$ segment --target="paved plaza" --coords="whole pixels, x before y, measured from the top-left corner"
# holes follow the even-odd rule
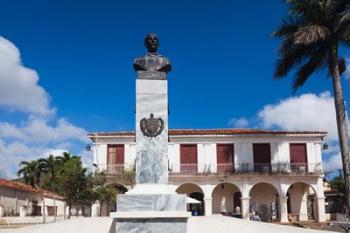
[[[222,233],[300,233],[315,233],[320,231],[280,225],[268,223],[250,221],[228,217],[213,215],[215,216],[197,217],[193,217],[189,218],[187,229],[189,233],[213,233],[217,232]],[[98,217],[96,218],[81,218],[62,221],[54,223],[34,225],[15,229],[0,229],[0,233],[67,233],[76,233],[80,232],[89,233],[114,233],[114,229],[112,226],[112,218],[104,217]],[[331,232],[329,231],[321,231],[324,233]]]

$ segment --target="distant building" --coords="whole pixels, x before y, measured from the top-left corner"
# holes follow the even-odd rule
[[[169,188],[179,193],[186,194],[190,197],[199,200],[202,204],[188,204],[188,210],[197,215],[225,214],[249,219],[252,213],[257,213],[263,221],[276,221],[287,222],[292,219],[303,221],[313,219],[321,222],[325,221],[325,198],[323,188],[323,176],[321,151],[323,140],[327,133],[316,131],[277,131],[246,129],[198,129],[196,130],[169,130],[169,144],[168,148],[169,168]],[[108,185],[115,187],[120,194],[131,188],[121,182],[117,177],[124,169],[134,169],[136,155],[135,148],[135,133],[131,131],[123,132],[99,133],[92,133],[88,135],[93,142],[92,149],[94,156],[94,163],[99,170],[104,170],[108,176]],[[110,203],[102,206],[102,214],[107,215],[116,209],[116,203]]]
[[[56,216],[64,216],[64,211],[65,205],[63,199],[63,197],[52,192],[41,189],[34,188],[31,186],[20,182],[3,179],[0,179],[0,217],[10,217],[17,216],[21,217],[32,216],[43,216],[45,211],[45,216],[54,216],[56,210]]]

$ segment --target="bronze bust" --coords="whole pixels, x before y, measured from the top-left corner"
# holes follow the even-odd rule
[[[166,72],[166,73],[170,72],[171,68],[171,64],[168,58],[165,57],[156,53],[159,47],[159,40],[157,34],[153,33],[150,33],[146,35],[144,42],[146,48],[147,48],[148,52],[145,56],[139,57],[134,60],[134,62],[133,66],[136,72],[137,71],[151,71]]]

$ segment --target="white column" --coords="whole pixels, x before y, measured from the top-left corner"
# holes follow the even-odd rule
[[[287,203],[288,197],[280,197],[280,222],[283,223],[287,223],[289,222],[288,217],[288,212]]]
[[[250,214],[249,216],[250,210],[249,211],[250,201],[250,197],[241,197],[241,204],[242,218],[245,219],[249,220],[250,218]]]
[[[24,206],[20,206],[19,211],[19,216],[22,217],[26,217],[26,207]]]
[[[213,198],[209,197],[205,197],[204,200],[205,212],[205,216],[211,216],[212,214],[212,202]]]
[[[0,206],[0,217],[1,219],[4,215],[4,210],[3,206]]]
[[[92,203],[91,210],[91,217],[99,217],[100,215],[100,204],[101,203],[97,202],[93,204]]]
[[[326,221],[325,210],[325,197],[319,197],[317,198],[317,202],[318,218],[318,222],[324,222]]]

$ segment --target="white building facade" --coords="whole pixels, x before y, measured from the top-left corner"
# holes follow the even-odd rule
[[[198,200],[201,204],[188,204],[188,209],[195,215],[201,215],[224,214],[249,219],[252,213],[258,214],[263,221],[274,221],[287,222],[291,220],[305,221],[312,219],[321,222],[325,221],[325,201],[323,189],[322,150],[322,145],[326,132],[311,131],[278,131],[243,129],[212,129],[208,130],[169,130],[168,158],[169,162],[169,188],[179,193],[186,194],[190,197]],[[97,168],[106,172],[108,176],[108,185],[114,186],[120,193],[131,189],[121,181],[116,178],[124,170],[134,169],[136,155],[135,148],[135,132],[122,132],[100,133],[92,133],[88,135],[92,141],[92,149],[94,156],[94,163]],[[115,202],[101,210],[106,214],[115,210]]]
[[[48,221],[52,221],[56,219],[56,217],[64,217],[65,203],[62,196],[46,190],[34,188],[29,185],[20,182],[4,179],[0,179],[0,220],[1,220],[9,224],[24,223],[38,223],[42,222],[41,218],[47,218]]]

